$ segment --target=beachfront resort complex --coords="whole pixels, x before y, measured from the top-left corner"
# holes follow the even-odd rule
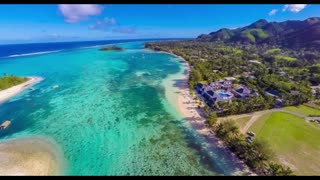
[[[207,104],[209,106],[211,106],[216,103],[220,101],[223,101],[231,104],[232,102],[232,98],[240,98],[245,99],[250,96],[254,97],[259,95],[258,94],[248,87],[242,84],[235,84],[232,82],[236,79],[232,77],[225,77],[224,80],[220,80],[215,82],[212,82],[208,84],[204,84],[200,83],[196,84],[195,88],[199,94]]]
[[[0,5],[0,132],[0,175],[84,175],[115,176],[119,175],[188,176],[271,176],[320,175],[319,156],[320,149],[320,19],[315,12],[320,12],[320,5],[296,4],[248,5],[183,5],[169,4],[165,5],[59,4],[35,4],[27,6],[17,5]]]

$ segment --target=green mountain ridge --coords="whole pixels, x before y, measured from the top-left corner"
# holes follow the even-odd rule
[[[298,20],[290,20],[282,22],[269,22],[265,19],[261,19],[247,26],[235,29],[231,29],[223,28],[215,32],[212,32],[208,34],[203,34],[199,36],[195,39],[196,41],[209,42],[216,42],[233,43],[256,44],[264,44],[264,43],[280,47],[294,48],[297,49],[301,48],[314,49],[320,49],[320,17],[312,17],[302,21]]]

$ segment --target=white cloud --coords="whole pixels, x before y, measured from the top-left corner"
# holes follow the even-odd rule
[[[66,22],[69,23],[76,23],[82,20],[86,20],[89,16],[102,14],[101,13],[102,11],[102,7],[98,5],[92,4],[61,4],[57,6],[64,17]]]
[[[273,9],[268,13],[270,17],[271,16],[272,16],[276,14],[278,10],[279,9]]]
[[[136,29],[135,27],[125,26],[120,26],[116,20],[115,18],[110,18],[106,17],[102,20],[98,20],[94,25],[90,25],[89,28],[89,29],[94,30],[98,30],[108,32],[110,32],[122,34],[134,34],[136,33]]]
[[[115,27],[112,31],[117,33],[130,34],[135,34],[136,32],[135,28],[133,27],[117,27],[116,29]]]
[[[97,24],[91,25],[90,24],[89,29],[98,30],[107,30],[112,26],[116,25],[117,23],[115,19],[116,18],[109,18],[107,17],[102,20],[99,20],[95,23]]]
[[[297,13],[299,12],[305,8],[306,8],[307,4],[286,4],[282,10],[283,11],[287,11],[287,10],[292,12]]]

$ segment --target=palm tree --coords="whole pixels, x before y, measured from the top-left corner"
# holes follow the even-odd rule
[[[208,121],[209,126],[214,126],[217,121],[217,117],[216,113],[210,113],[207,118],[207,123]]]
[[[239,135],[239,130],[238,126],[235,125],[233,120],[232,123],[229,129],[229,134],[233,137],[235,137]]]
[[[272,153],[267,143],[267,142],[260,140],[256,139],[258,140],[253,141],[253,143],[250,143],[250,145],[248,155],[248,159],[249,163],[252,167],[256,167],[260,164],[268,160],[272,157]]]
[[[291,169],[289,167],[285,166],[272,162],[268,163],[267,167],[268,175],[275,176],[288,176],[293,175],[293,173]]]

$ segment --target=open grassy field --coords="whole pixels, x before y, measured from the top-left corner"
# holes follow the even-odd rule
[[[271,53],[280,52],[282,50],[279,48],[275,48],[273,49],[267,50],[267,53]]]
[[[318,109],[313,108],[303,105],[299,105],[301,106],[293,106],[285,107],[284,109],[295,112],[308,116],[309,115],[316,115],[320,116],[320,110]]]
[[[298,60],[295,58],[286,56],[282,56],[278,55],[279,56],[275,56],[276,61],[285,61],[292,62]]]
[[[293,170],[295,175],[320,175],[320,130],[320,126],[318,127],[303,119],[293,115],[287,113],[279,112],[274,112],[266,114],[261,117],[254,123],[253,122],[252,126],[248,129],[256,133],[256,138],[263,139],[267,141],[275,153],[274,160],[278,162],[288,166]]]

